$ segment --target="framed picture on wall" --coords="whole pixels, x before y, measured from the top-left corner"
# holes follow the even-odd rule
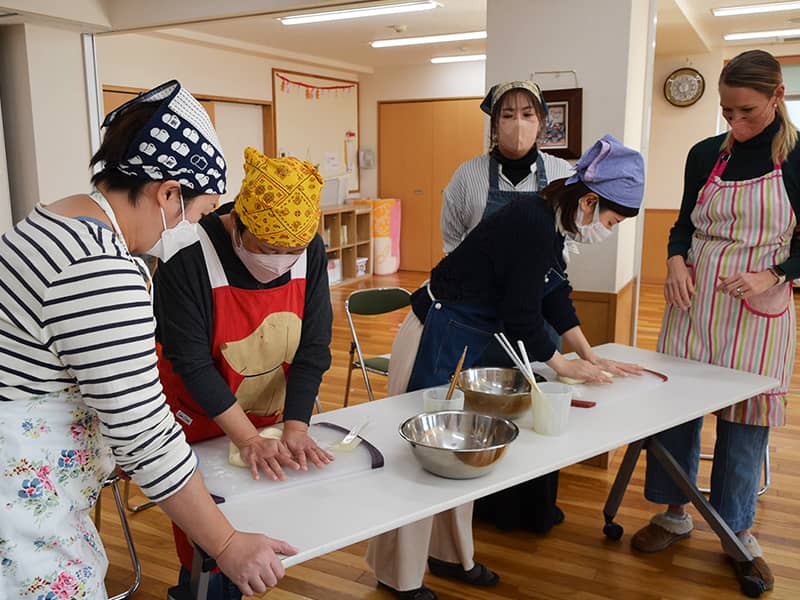
[[[582,127],[582,88],[547,90],[543,91],[543,98],[547,105],[548,111],[543,137],[539,144],[541,149],[553,155],[567,159],[580,157],[582,145],[581,133]]]

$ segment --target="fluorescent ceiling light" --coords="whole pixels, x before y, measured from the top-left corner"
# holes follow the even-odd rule
[[[418,0],[398,3],[358,8],[336,10],[317,13],[301,14],[277,18],[284,25],[292,25],[360,18],[431,10],[440,6],[435,0]]]
[[[471,32],[406,38],[401,38],[382,40],[377,40],[370,43],[373,48],[379,48],[426,44],[471,40],[486,39],[487,35],[486,31]]]
[[[757,39],[776,38],[780,38],[800,36],[800,29],[786,29],[784,30],[760,31],[727,34],[723,36],[725,41],[733,41]]]
[[[718,8],[712,9],[712,14],[717,17],[767,13],[795,10],[800,10],[800,2],[796,1],[792,2],[779,2],[765,3],[737,6]]]
[[[486,54],[475,54],[473,55],[459,55],[451,56],[435,57],[431,59],[431,63],[437,64],[448,63],[465,62],[486,60]]]

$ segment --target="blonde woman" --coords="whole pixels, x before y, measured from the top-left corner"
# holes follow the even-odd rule
[[[800,275],[800,252],[792,247],[800,200],[800,154],[797,149],[797,131],[787,115],[780,64],[767,52],[757,50],[740,53],[723,68],[719,82],[720,104],[730,132],[698,142],[689,153],[686,165],[683,201],[679,217],[670,234],[665,316],[657,349],[669,354],[774,377],[781,383],[775,388],[719,412],[711,484],[711,503],[754,556],[756,574],[770,590],[774,580],[752,531],[759,480],[770,427],[785,425],[787,396],[795,350],[795,308],[789,283]],[[683,509],[687,501],[655,460],[648,460],[645,497],[669,507],[635,535],[631,544],[640,551],[655,552],[691,535],[692,519]],[[697,473],[702,418],[669,430],[658,437],[693,479]]]

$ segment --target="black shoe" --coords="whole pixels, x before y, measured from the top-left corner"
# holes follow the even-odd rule
[[[437,596],[431,589],[424,585],[418,588],[412,590],[400,591],[393,588],[379,581],[378,585],[390,591],[400,600],[437,600]]]
[[[454,579],[472,585],[486,587],[496,586],[499,582],[499,576],[481,563],[475,562],[474,566],[471,570],[467,571],[458,563],[449,563],[429,556],[428,561],[428,565],[432,574],[441,577]]]

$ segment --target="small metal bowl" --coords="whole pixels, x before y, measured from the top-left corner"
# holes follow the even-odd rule
[[[487,474],[502,457],[507,447],[517,436],[519,431],[516,425],[508,419],[466,411],[442,411],[434,413],[423,413],[407,419],[399,428],[400,435],[410,443],[413,454],[424,469],[442,477],[456,479],[469,479]]]
[[[457,386],[464,392],[465,408],[474,412],[513,419],[521,418],[531,407],[531,387],[524,375],[517,368],[482,367],[467,369],[461,372],[458,379]]]

